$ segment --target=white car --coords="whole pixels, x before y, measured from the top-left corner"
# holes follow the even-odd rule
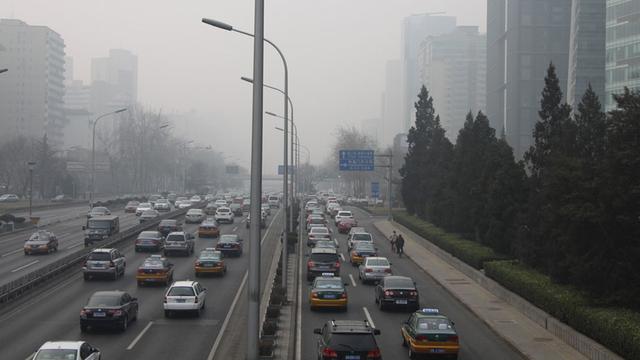
[[[19,200],[18,196],[14,194],[5,194],[0,196],[0,202],[18,202]]]
[[[359,277],[363,284],[370,282],[375,282],[379,281],[384,277],[392,275],[391,264],[386,257],[366,257],[363,263],[359,267]]]
[[[279,197],[275,195],[272,195],[268,197],[268,203],[271,208],[279,208],[280,206],[280,199]]]
[[[174,312],[179,312],[186,311],[195,312],[199,315],[205,308],[206,290],[199,282],[187,280],[185,281],[177,281],[173,283],[167,291],[164,298],[164,311],[166,317],[170,317]]]
[[[193,204],[195,204],[202,201],[202,198],[200,196],[196,195],[195,195],[191,197],[190,202]]]
[[[48,341],[41,346],[31,359],[34,360],[69,359],[78,360],[80,359],[85,360],[97,360],[101,359],[101,354],[100,350],[86,342],[82,341]]]
[[[152,204],[148,202],[144,202],[146,203],[140,203],[136,209],[136,213],[135,211],[136,216],[140,216],[144,211],[148,210],[152,210],[153,208]]]
[[[214,215],[216,222],[220,223],[222,222],[233,223],[234,221],[234,215],[230,208],[228,207],[219,207],[216,211],[215,215]]]
[[[326,206],[326,213],[330,215],[334,212],[332,211],[336,211],[341,207],[337,200],[331,200],[333,201],[329,201]]]
[[[335,217],[335,225],[337,225],[340,221],[341,219],[345,218],[349,218],[353,219],[354,217],[352,212],[350,211],[346,211],[342,210],[344,211],[339,211]]]
[[[227,201],[223,199],[218,199],[220,200],[216,200],[215,203],[216,207],[227,207],[228,205]]]
[[[179,209],[183,209],[188,208],[192,206],[192,203],[188,200],[182,200],[178,201],[177,199],[176,203],[176,207]]]
[[[370,233],[367,233],[363,231],[364,232],[357,232],[353,233],[348,236],[348,249],[349,251],[354,247],[356,242],[367,242],[373,245],[374,242],[373,237]]]
[[[189,209],[186,214],[185,217],[185,223],[200,223],[204,220],[206,216],[202,209]]]

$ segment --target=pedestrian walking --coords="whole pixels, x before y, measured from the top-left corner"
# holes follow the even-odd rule
[[[396,242],[396,246],[397,252],[399,255],[399,257],[402,257],[404,245],[405,241],[401,234],[397,236]]]
[[[398,236],[395,230],[394,230],[392,234],[389,239],[391,246],[392,252],[396,252],[396,247],[395,249],[397,239],[397,235]]]

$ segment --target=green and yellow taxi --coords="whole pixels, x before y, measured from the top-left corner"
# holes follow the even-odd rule
[[[409,359],[414,359],[418,356],[422,355],[439,356],[447,358],[456,359],[460,350],[459,339],[453,323],[437,309],[429,308],[425,308],[412,313],[408,320],[404,322],[401,328],[402,344],[408,348]]]
[[[346,288],[346,283],[343,283],[341,278],[336,276],[332,273],[323,273],[322,276],[316,277],[312,285],[309,296],[309,301],[310,309],[313,310],[321,308],[335,308],[342,309],[346,311],[348,303],[348,298]]]
[[[202,250],[198,258],[195,263],[195,275],[196,277],[200,276],[204,274],[213,274],[222,275],[226,274],[227,269],[225,264],[222,258],[222,253],[214,248],[206,248]]]
[[[139,266],[136,275],[136,280],[139,287],[148,283],[160,283],[166,286],[173,281],[173,273],[174,269],[172,264],[165,258],[160,255],[151,255],[144,260],[143,264]]]

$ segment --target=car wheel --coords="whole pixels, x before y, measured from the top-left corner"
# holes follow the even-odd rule
[[[408,346],[408,355],[409,359],[415,359],[417,358],[417,354],[411,349],[411,346]]]
[[[136,247],[135,248],[135,252],[140,252],[140,248]]]
[[[144,282],[142,281],[137,281],[137,285],[138,287],[142,287],[144,284]]]
[[[164,315],[166,318],[170,318],[171,316],[171,314],[170,310],[164,310]]]
[[[197,272],[195,272],[195,277],[199,277],[201,275]]]
[[[83,277],[85,281],[90,279],[90,276],[87,274],[83,274]]]
[[[113,279],[113,280],[117,280],[119,276],[118,276],[119,274],[117,270],[115,272],[114,270]]]
[[[407,347],[408,345],[404,336],[405,335],[401,335],[402,337],[402,345],[403,347]]]
[[[81,324],[80,327],[81,332],[84,333],[88,331],[88,326],[84,324]]]
[[[379,310],[382,311],[386,310],[386,307],[383,301],[381,300],[379,300],[378,303]]]
[[[120,329],[122,332],[126,331],[126,330],[128,326],[128,316],[125,315],[125,316],[120,327]]]

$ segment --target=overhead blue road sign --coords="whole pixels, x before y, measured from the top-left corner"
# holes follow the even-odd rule
[[[374,171],[374,150],[339,150],[339,171]]]
[[[380,183],[378,182],[372,182],[371,185],[371,196],[376,199],[380,197]]]
[[[278,175],[284,175],[284,166],[282,165],[278,165]],[[295,166],[288,165],[288,173],[290,174],[295,173]]]

